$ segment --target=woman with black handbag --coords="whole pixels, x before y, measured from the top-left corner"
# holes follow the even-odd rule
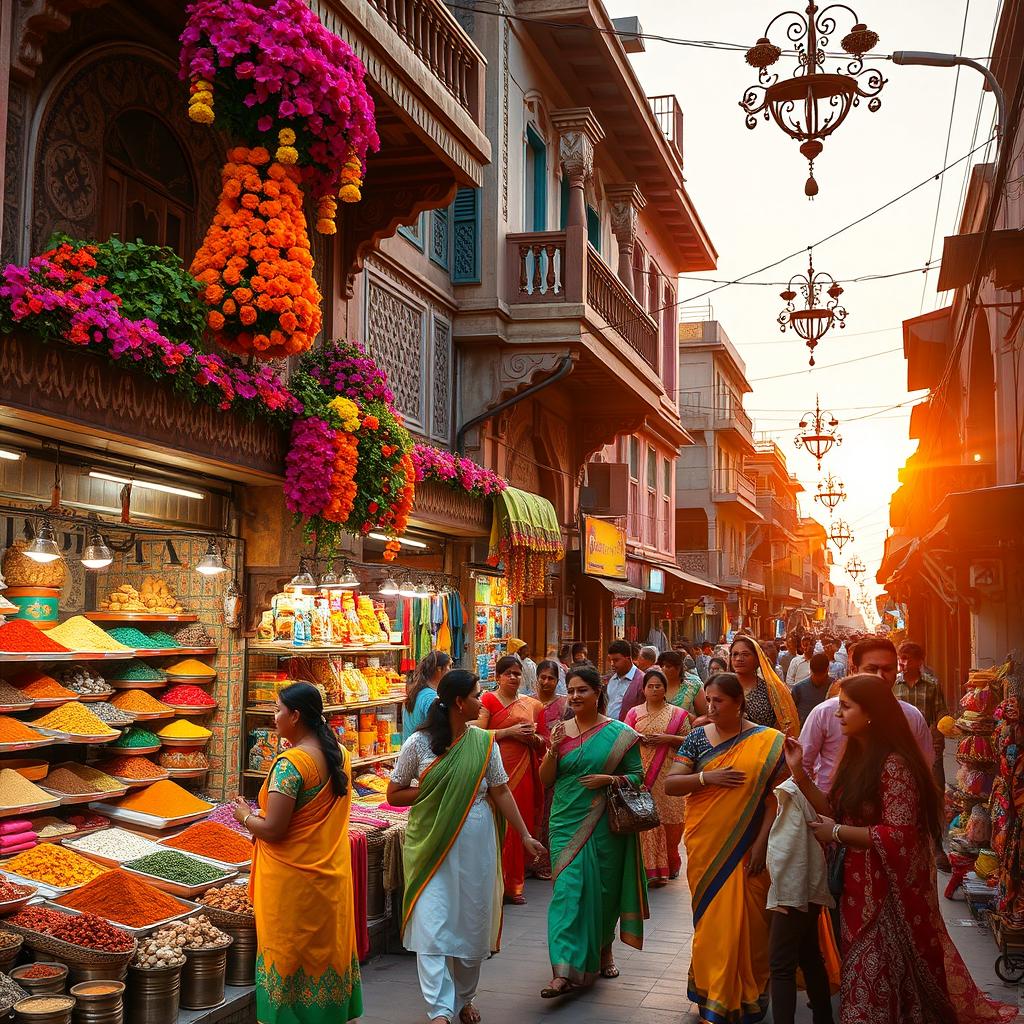
[[[643,921],[648,917],[647,894],[638,831],[658,822],[649,793],[641,788],[643,773],[637,733],[623,723],[603,715],[606,697],[600,676],[591,665],[573,667],[567,674],[568,704],[573,717],[552,727],[550,747],[541,764],[540,773],[544,786],[555,786],[548,831],[554,890],[548,912],[548,939],[553,978],[540,995],[551,999],[592,984],[598,976],[611,979],[618,976],[611,948],[617,921],[623,943],[642,949]],[[610,813],[614,808],[618,831],[613,830]]]
[[[688,796],[684,837],[694,928],[688,984],[689,999],[698,1005],[701,1021],[740,1020],[758,1022],[767,1013],[769,970],[769,914],[766,905],[770,882],[765,866],[768,834],[777,809],[773,789],[785,773],[784,736],[778,730],[753,723],[745,715],[744,686],[734,673],[721,673],[705,684],[709,723],[693,729],[682,744],[665,785],[666,794]]]

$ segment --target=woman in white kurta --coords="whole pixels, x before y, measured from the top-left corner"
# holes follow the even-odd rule
[[[480,713],[478,676],[458,669],[445,675],[424,726],[404,743],[392,774],[387,796],[390,803],[411,808],[403,856],[406,886],[403,907],[403,942],[417,957],[419,980],[431,1022],[452,1024],[457,1012],[462,1024],[477,1024],[481,1018],[473,1003],[483,960],[496,950],[501,921],[502,880],[500,858],[502,822],[491,806],[519,833],[529,854],[536,856],[544,849],[528,832],[507,785],[508,779],[492,734],[469,726]]]

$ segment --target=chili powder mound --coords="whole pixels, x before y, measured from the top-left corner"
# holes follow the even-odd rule
[[[130,927],[143,927],[187,911],[187,905],[148,883],[120,869],[115,869],[97,877],[87,884],[57,900],[60,905],[99,916]]]

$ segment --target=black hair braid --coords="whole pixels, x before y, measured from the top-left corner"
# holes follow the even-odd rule
[[[280,702],[293,711],[297,711],[303,724],[315,736],[324,756],[333,792],[338,797],[345,796],[348,791],[348,778],[344,770],[342,750],[337,737],[331,730],[326,721],[323,711],[323,701],[319,690],[308,682],[296,682],[282,689],[278,695]]]

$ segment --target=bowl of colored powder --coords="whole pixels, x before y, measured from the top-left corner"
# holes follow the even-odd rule
[[[129,689],[133,688],[148,689],[159,689],[165,685],[166,677],[164,672],[138,659],[134,659],[108,673],[107,678],[116,689]]]
[[[110,702],[121,711],[132,716],[134,720],[152,720],[163,718],[173,717],[174,710],[154,697],[144,689],[128,689],[119,691]]]
[[[31,698],[5,680],[0,680],[0,713],[4,713],[28,710],[34,705]]]
[[[124,821],[164,828],[177,824],[185,825],[205,817],[213,810],[214,805],[197,797],[171,780],[162,780],[144,788],[134,790],[118,801],[99,805],[98,809]]]
[[[163,703],[179,711],[183,708],[185,712],[208,711],[217,707],[217,701],[197,685],[179,684],[171,687],[160,698]]]
[[[77,698],[76,693],[60,684],[57,680],[50,676],[35,670],[30,670],[18,674],[10,679],[10,683],[18,689],[22,694],[31,699],[35,707],[55,707]]]
[[[110,727],[84,704],[76,700],[55,708],[32,723],[36,728],[85,742],[107,742],[118,737],[119,731]]]
[[[123,795],[127,788],[117,783],[115,779],[106,776],[117,788],[98,788],[94,780],[83,778],[69,767],[63,766],[53,768],[41,783],[42,788],[60,797],[62,803],[67,805],[87,802],[112,796]]]
[[[0,715],[0,751],[10,751],[28,749],[52,743],[52,738],[43,734],[19,720],[7,715]]]
[[[166,667],[165,671],[168,678],[175,681],[188,680],[208,682],[216,678],[216,670],[195,658],[188,658]]]
[[[134,726],[123,733],[119,739],[113,741],[109,746],[108,750],[125,750],[140,754],[157,752],[161,746],[159,737],[149,730],[138,726]]]
[[[60,636],[54,635],[60,626],[45,632],[28,622],[16,618],[0,626],[0,651],[12,653],[40,653],[67,654],[72,649],[65,645]]]
[[[123,754],[99,763],[96,767],[129,787],[136,787],[168,778],[168,772],[146,757],[137,755]]]
[[[62,846],[46,843],[24,852],[3,863],[3,870],[33,882],[41,883],[61,892],[65,892],[78,887],[102,873],[107,869]]]
[[[194,896],[235,877],[238,873],[174,850],[166,850],[139,858],[124,865],[124,870],[142,875],[153,885],[168,892],[184,896]]]
[[[55,901],[60,905],[81,912],[92,913],[128,930],[145,928],[169,921],[192,911],[192,907],[135,874],[115,868]]]
[[[212,736],[212,731],[183,717],[169,723],[156,732],[164,746],[200,746],[206,743]]]
[[[233,830],[219,823],[206,820],[191,825],[182,832],[161,841],[162,845],[210,859],[239,868],[251,863],[253,848],[252,842]]]
[[[17,772],[8,768],[2,768],[0,772],[0,817],[9,817],[23,812],[28,813],[33,810],[41,810],[56,806],[60,803],[60,798],[48,793]]]
[[[77,615],[48,631],[49,638],[58,642],[70,650],[94,653],[120,653],[130,650],[130,646],[121,643],[115,638],[83,616]]]

